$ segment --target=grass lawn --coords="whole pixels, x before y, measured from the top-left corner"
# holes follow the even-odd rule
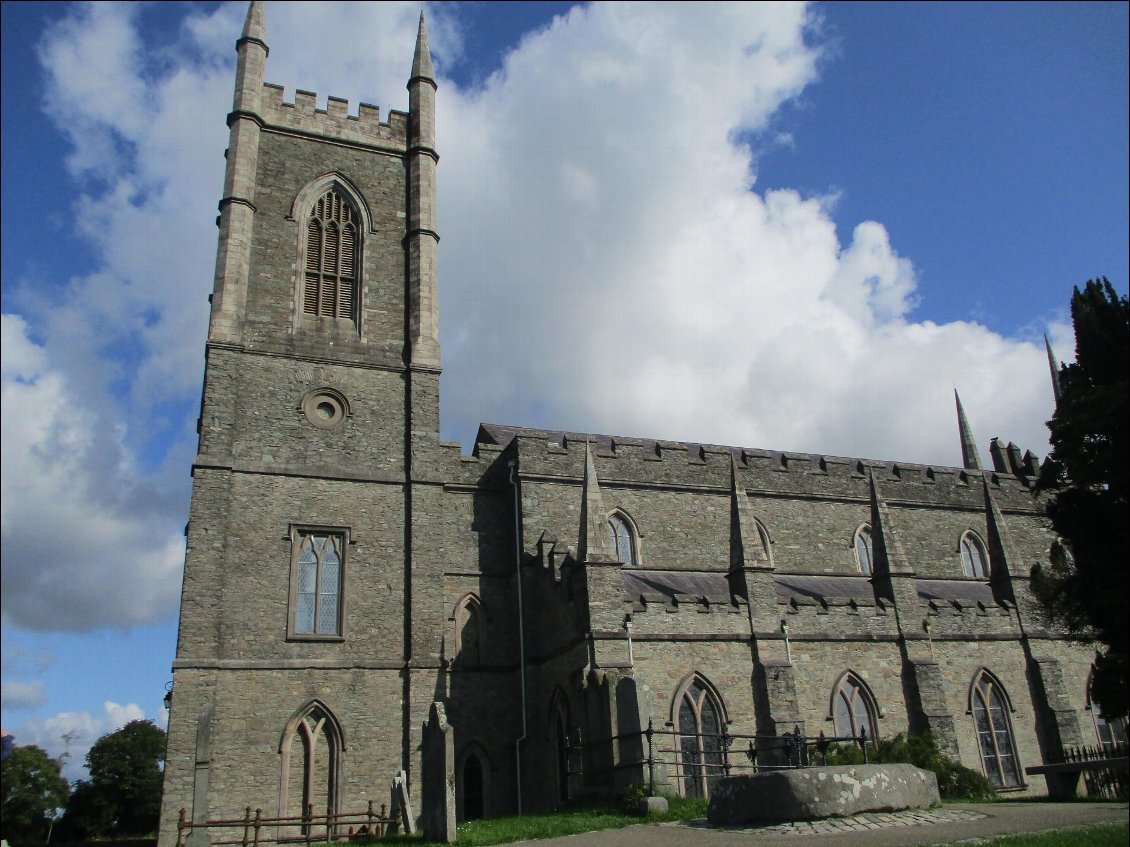
[[[625,813],[616,806],[609,805],[572,810],[468,822],[458,826],[458,847],[482,847],[531,839],[558,837],[600,830],[620,828],[645,822],[643,818]],[[1130,825],[1123,822],[1076,829],[1054,831],[1037,834],[1004,836],[982,843],[988,847],[1126,847],[1130,842]],[[705,817],[706,801],[669,798],[670,808],[668,815],[646,819],[655,822]],[[365,842],[371,847],[382,845],[411,845],[415,847],[438,847],[437,843],[410,836],[398,836]]]
[[[1097,825],[1080,829],[1063,830],[1027,835],[1004,836],[984,843],[988,847],[1125,847],[1130,841],[1130,823],[1123,823]]]

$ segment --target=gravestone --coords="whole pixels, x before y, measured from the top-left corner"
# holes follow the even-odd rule
[[[456,839],[456,823],[454,749],[453,731],[446,719],[444,707],[441,702],[436,701],[432,703],[428,722],[424,725],[422,749],[422,803],[421,812],[423,833],[426,839],[443,843],[453,843]]]

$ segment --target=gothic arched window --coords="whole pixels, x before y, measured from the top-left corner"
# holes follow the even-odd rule
[[[332,187],[314,203],[306,222],[305,273],[302,311],[308,315],[356,320],[357,316],[360,249],[360,218],[350,201],[337,187]]]
[[[340,531],[294,529],[292,541],[294,553],[292,569],[292,611],[289,636],[340,636],[342,632],[342,598],[343,572],[346,544],[346,534]]]
[[[304,707],[288,724],[282,744],[282,781],[280,813],[284,817],[299,817],[309,810],[318,815],[337,811],[339,779],[341,767],[340,756],[343,747],[340,728],[330,711],[317,700]],[[307,835],[307,825],[294,828],[292,836]]]
[[[679,755],[678,763],[681,771],[681,788],[683,796],[708,796],[714,783],[724,775],[723,742],[724,712],[719,698],[707,681],[696,673],[677,696],[675,714],[677,724]]]
[[[878,711],[873,697],[864,682],[852,672],[847,672],[843,676],[833,692],[831,712],[836,736],[844,737],[858,737],[865,729],[867,738],[873,740],[876,736]]]
[[[860,572],[865,575],[871,575],[873,571],[873,550],[871,528],[867,525],[863,525],[857,530],[854,540],[854,547],[857,564]]]
[[[482,614],[478,598],[474,594],[469,594],[457,604],[454,617],[455,623],[455,634],[456,660],[460,665],[468,667],[478,667],[481,662]]]
[[[996,788],[1014,787],[1021,785],[1019,764],[1016,757],[1006,693],[997,680],[985,670],[975,679],[970,697],[984,771],[987,777]]]
[[[618,513],[614,513],[609,519],[608,525],[612,547],[615,551],[619,562],[626,565],[637,565],[637,547],[634,532],[627,519]]]
[[[964,575],[968,577],[985,579],[989,577],[988,558],[984,543],[973,531],[967,531],[962,537],[959,545]]]

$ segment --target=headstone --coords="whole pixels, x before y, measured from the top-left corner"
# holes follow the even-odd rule
[[[456,839],[456,826],[454,740],[452,729],[446,720],[444,705],[436,700],[432,704],[428,721],[424,727],[422,743],[422,799],[421,820],[424,837],[429,840],[444,843],[453,843]]]
[[[390,816],[394,821],[389,830],[394,834],[400,830],[409,835],[415,835],[415,823],[410,799],[407,773],[403,770],[399,770],[394,778],[392,789],[392,811]]]

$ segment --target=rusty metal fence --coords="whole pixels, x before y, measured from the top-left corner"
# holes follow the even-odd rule
[[[318,843],[369,836],[380,837],[395,830],[393,819],[386,814],[386,806],[382,804],[378,812],[371,800],[364,812],[335,812],[330,809],[321,814],[315,814],[311,803],[301,816],[264,817],[261,809],[252,810],[248,805],[243,818],[209,820],[201,823],[194,823],[187,820],[185,809],[181,809],[177,825],[177,847],[183,847],[193,829],[228,830],[233,837],[210,839],[211,845],[240,845],[244,847],[276,843]]]

